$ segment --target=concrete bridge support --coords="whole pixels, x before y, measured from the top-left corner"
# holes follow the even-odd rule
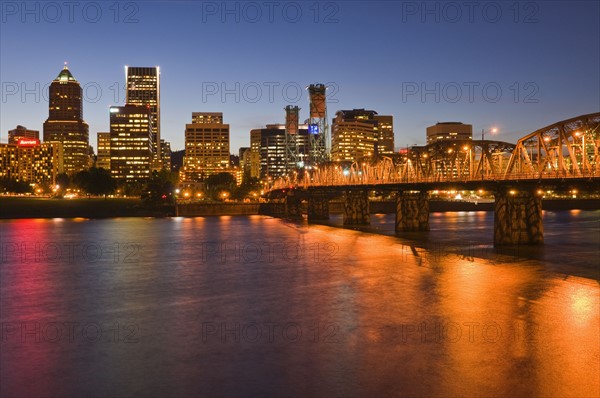
[[[368,191],[364,190],[345,191],[344,202],[343,225],[366,225],[370,224],[370,215]]]
[[[302,220],[303,218],[301,204],[301,200],[299,196],[293,192],[291,192],[286,196],[285,203],[285,218],[293,220]]]
[[[429,196],[427,192],[410,193],[408,192],[398,192],[396,198],[396,215],[395,230],[407,232],[410,231],[429,231]]]
[[[266,215],[277,218],[281,218],[285,216],[285,203],[280,199],[275,199],[265,203],[261,203],[259,206],[258,213],[262,215]]]
[[[494,246],[521,245],[538,245],[543,244],[543,236],[542,207],[541,196],[537,195],[532,191],[502,190],[495,193],[494,236]]]
[[[307,211],[308,215],[308,221],[321,221],[329,219],[329,198],[327,194],[323,192],[311,192],[308,201],[308,207]]]

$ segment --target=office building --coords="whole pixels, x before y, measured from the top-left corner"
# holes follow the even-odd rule
[[[426,128],[427,144],[430,144],[442,140],[472,140],[472,125],[468,124],[464,124],[461,122],[439,122],[435,125]]]
[[[395,142],[394,137],[393,120],[393,116],[389,115],[375,115],[373,120],[377,121],[378,136],[377,147],[377,151],[378,155],[392,155],[394,152],[394,146]]]
[[[379,138],[378,121],[375,119],[377,112],[371,110],[359,109],[341,110],[337,112],[332,124],[332,147],[331,156],[333,161],[358,161],[365,158],[369,158],[376,154]]]
[[[290,162],[290,160],[286,155],[286,147],[285,124],[269,124],[264,128],[251,130],[250,164],[251,176],[267,180],[269,179],[273,180],[282,176],[300,166]],[[294,144],[297,149],[298,156],[301,162],[308,159],[310,141],[308,124],[298,125],[298,133],[293,135],[296,140]]]
[[[223,114],[220,112],[192,112],[192,124],[223,124]]]
[[[159,169],[163,166],[161,162],[162,152],[160,145],[161,141],[160,82],[160,69],[158,66],[154,67],[137,67],[125,66],[126,78],[126,104],[132,105],[145,106],[149,107],[150,111],[152,128],[152,135],[153,169]]]
[[[261,129],[253,129],[250,133],[250,176],[254,178],[260,178],[261,172],[260,174],[261,166],[260,158],[261,148]]]
[[[222,113],[212,113],[194,112],[192,118],[192,124],[186,124],[185,135],[185,154],[182,173],[182,180],[186,182],[200,181],[213,174],[228,171],[230,167],[230,134],[229,125],[223,123],[223,118]]]
[[[0,178],[8,178],[28,182],[32,184],[47,187],[55,184],[56,178],[58,174],[63,172],[63,150],[61,142],[50,142],[40,143],[39,139],[31,138],[21,138],[14,144],[0,144]]]
[[[39,135],[39,131],[35,130],[30,130],[23,126],[19,125],[14,129],[8,131],[8,144],[17,144],[20,139],[28,139],[39,140],[40,136]]]
[[[161,145],[160,145],[162,153],[161,159],[162,167],[163,168],[170,171],[172,166],[171,165],[171,158],[172,152],[170,142],[166,141],[163,139],[161,139]]]
[[[149,177],[154,159],[153,147],[152,116],[151,110],[146,106],[128,105],[122,106],[114,106],[110,108],[110,169],[112,177],[124,181],[143,181]]]
[[[69,174],[74,174],[89,167],[89,126],[83,119],[83,110],[82,89],[79,83],[73,76],[66,65],[49,86],[49,116],[43,126],[43,137],[45,142],[60,142],[63,148],[64,162],[64,171]]]
[[[239,166],[243,176],[247,176],[246,175],[250,176],[251,162],[251,148],[249,147],[240,147],[239,152]]]
[[[110,132],[97,132],[97,149],[96,168],[103,168],[110,171]]]

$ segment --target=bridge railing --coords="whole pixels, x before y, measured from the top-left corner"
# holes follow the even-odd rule
[[[463,183],[481,181],[539,180],[552,179],[595,178],[600,178],[600,172],[593,171],[582,171],[576,172],[558,171],[531,172],[506,174],[500,173],[491,173],[481,176],[449,176],[437,175],[433,176],[401,175],[397,173],[382,176],[378,174],[361,169],[350,172],[341,171],[336,174],[331,173],[327,170],[312,174],[308,173],[301,180],[287,177],[276,180],[271,188],[275,190],[297,187],[303,188],[325,186],[374,185],[421,183],[431,183],[442,182],[446,183],[459,182]]]

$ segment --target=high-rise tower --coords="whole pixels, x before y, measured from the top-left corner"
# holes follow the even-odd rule
[[[152,132],[153,169],[160,169],[162,154],[160,143],[161,138],[160,119],[160,69],[158,66],[154,67],[135,67],[125,66],[126,80],[126,103],[132,105],[145,106],[149,107],[151,116]]]
[[[289,105],[284,108],[286,112],[285,135],[286,157],[286,168],[288,173],[302,165],[301,160],[299,155],[297,139],[298,135],[299,115],[300,107]]]
[[[329,128],[327,119],[326,98],[326,86],[322,84],[311,84],[308,88],[310,104],[309,133],[310,143],[309,148],[308,165],[313,166],[329,160],[328,146],[329,134]]]
[[[223,114],[219,112],[192,112],[192,124],[186,124],[185,135],[185,155],[183,165],[183,181],[188,182],[201,181],[210,175],[225,172],[229,169],[230,163],[230,125],[223,123]]]
[[[43,126],[43,137],[45,142],[58,142],[62,143],[64,158],[64,171],[69,174],[76,173],[87,168],[89,159],[88,153],[89,145],[89,126],[83,119],[82,89],[79,83],[73,76],[66,65],[52,82],[49,88],[49,116]]]
[[[150,176],[153,159],[152,126],[150,110],[147,106],[128,105],[110,107],[110,167],[111,175],[118,180],[131,181],[144,181]]]

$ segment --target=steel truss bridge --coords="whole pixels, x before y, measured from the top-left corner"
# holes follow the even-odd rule
[[[283,178],[276,180],[270,188],[271,193],[291,189],[338,188],[363,186],[367,187],[404,186],[442,187],[456,182],[466,187],[488,182],[557,180],[574,179],[596,183],[600,182],[600,112],[580,116],[555,123],[526,135],[515,144],[492,140],[449,140],[436,142],[425,146],[411,148],[398,161],[385,156],[376,161],[356,162],[351,164],[325,163],[302,173],[294,172]]]

